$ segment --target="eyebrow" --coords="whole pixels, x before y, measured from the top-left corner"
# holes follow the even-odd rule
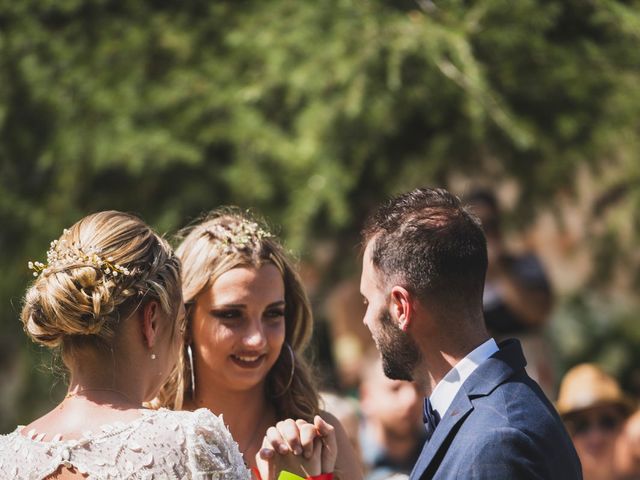
[[[245,309],[247,308],[246,304],[223,304],[219,305],[215,305],[211,308],[214,310],[216,309],[227,308],[232,308]],[[271,308],[280,306],[284,306],[286,305],[285,301],[277,301],[267,305],[267,308]]]

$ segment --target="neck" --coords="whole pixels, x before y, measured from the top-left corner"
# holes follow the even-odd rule
[[[424,390],[425,396],[429,396],[436,386],[452,368],[471,352],[490,338],[483,323],[475,322],[466,328],[458,327],[451,332],[445,331],[440,331],[432,335],[424,336],[427,340],[421,347],[422,356],[423,360],[414,373],[414,378],[419,379],[415,382]]]
[[[71,369],[71,374],[68,392],[68,397],[84,397],[98,403],[126,404],[140,406],[146,400],[144,379],[137,374],[138,369],[123,368],[117,368],[117,363],[115,359],[98,359],[84,358],[77,362],[77,366]],[[112,368],[104,368],[107,360]]]
[[[101,405],[108,405],[120,407],[137,408],[143,403],[138,399],[128,396],[131,395],[115,388],[95,387],[85,387],[75,384],[68,392],[64,399],[77,398],[83,398],[91,402]]]

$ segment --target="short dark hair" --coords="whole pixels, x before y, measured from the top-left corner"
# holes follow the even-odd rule
[[[455,298],[456,303],[450,307],[475,304],[481,308],[482,295],[487,267],[487,253],[486,240],[479,220],[471,211],[464,207],[459,199],[444,189],[419,188],[394,198],[384,204],[368,218],[363,231],[364,246],[373,241],[371,255],[373,265],[386,279],[393,277],[412,293],[422,299],[427,298],[443,304]]]

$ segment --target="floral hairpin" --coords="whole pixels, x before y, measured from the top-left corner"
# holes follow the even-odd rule
[[[229,225],[215,225],[205,230],[216,239],[222,249],[222,254],[227,254],[246,249],[251,245],[264,239],[273,237],[273,235],[263,229],[256,222],[242,222],[238,223],[233,223]]]
[[[29,269],[33,270],[33,276],[36,277],[42,273],[47,273],[52,269],[63,268],[70,265],[87,264],[92,266],[97,269],[101,270],[104,275],[109,275],[115,278],[120,275],[129,277],[132,273],[129,269],[114,262],[112,257],[102,258],[99,254],[101,250],[94,247],[89,247],[81,248],[76,242],[70,243],[65,239],[52,241],[47,252],[47,263],[29,261],[28,264]],[[67,235],[69,231],[66,228],[62,234]]]

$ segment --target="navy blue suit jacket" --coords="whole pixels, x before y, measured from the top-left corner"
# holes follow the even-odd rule
[[[484,362],[467,378],[435,430],[432,437],[425,445],[411,475],[410,480],[439,479],[476,479],[509,480],[547,479],[567,480],[582,479],[581,466],[573,445],[555,409],[547,399],[536,382],[527,375],[524,369],[526,362],[518,340],[509,340],[500,344],[500,350]]]

